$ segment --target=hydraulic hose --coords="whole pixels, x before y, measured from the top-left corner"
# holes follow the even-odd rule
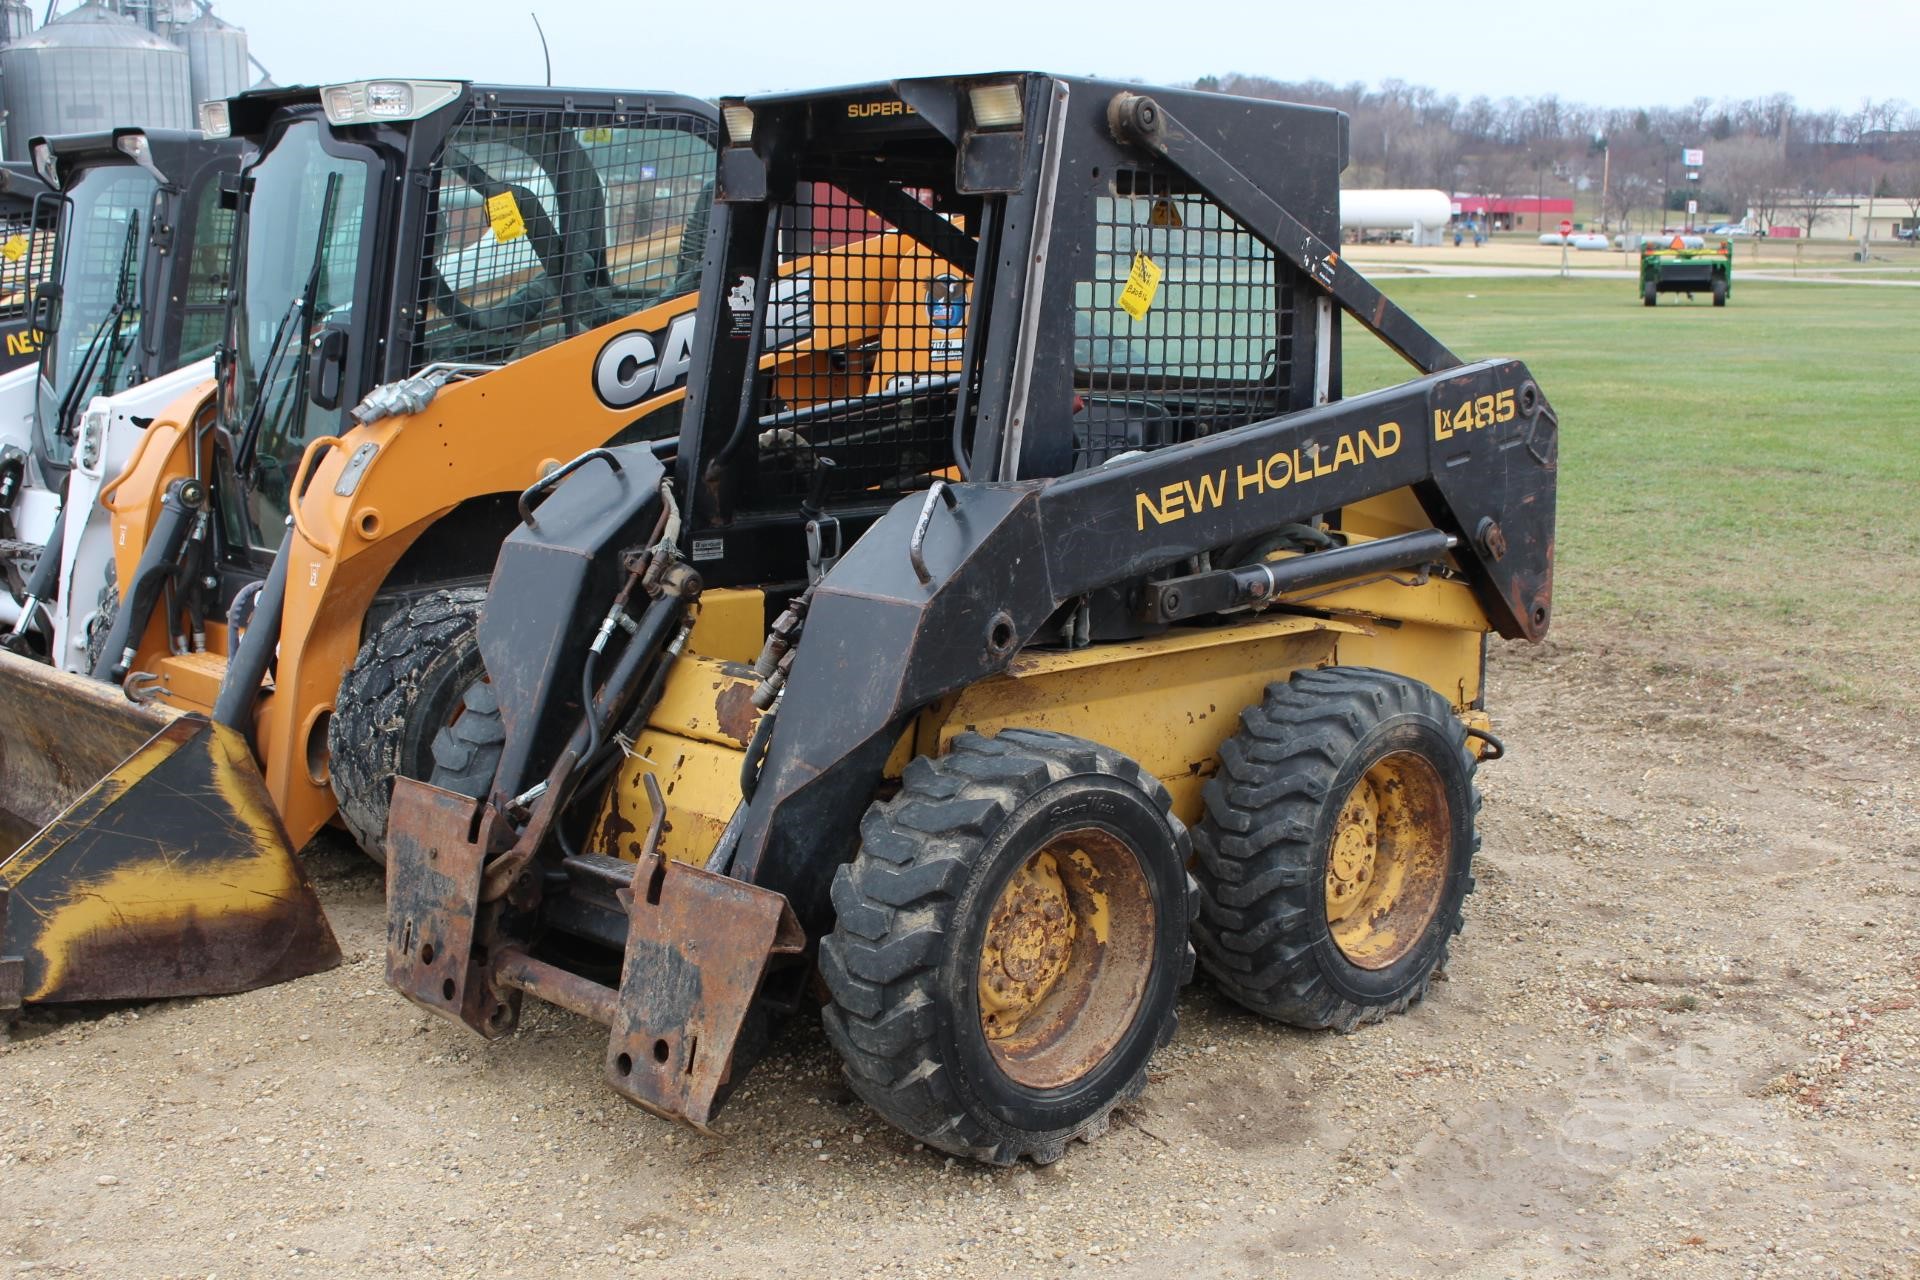
[[[685,620],[673,639],[668,644],[660,662],[656,663],[645,685],[629,710],[623,717],[623,722],[630,725],[644,726],[658,702],[673,663],[682,653],[692,628],[691,620]],[[621,758],[620,753],[603,749],[596,754],[583,754],[579,780],[575,786],[576,792],[590,793],[598,789]]]
[[[20,614],[10,633],[3,638],[5,647],[12,650],[22,647],[27,634],[32,628],[41,603],[52,598],[57,590],[59,569],[62,563],[67,510],[64,499],[50,536],[23,588]]]
[[[261,683],[273,661],[277,650],[284,611],[292,531],[290,521],[267,578],[258,593],[251,621],[227,668],[212,714],[214,722],[239,730],[253,744],[253,711],[259,697]]]
[[[777,711],[777,701],[775,706],[767,709],[758,719],[742,760],[739,779],[740,792],[743,803],[750,803],[757,789],[761,765],[770,739]]]
[[[532,816],[513,848],[486,869],[481,900],[490,902],[506,891],[549,833],[559,838],[563,851],[572,856],[571,841],[564,834],[562,817],[594,770],[584,769],[591,722],[596,715],[602,725],[621,718],[651,660],[658,656],[663,664],[672,662],[674,650],[661,651],[667,629],[685,609],[691,595],[698,595],[697,575],[689,575],[695,587],[687,596],[669,588],[649,605],[597,697],[589,700],[587,713],[545,779],[511,803],[535,805]]]
[[[254,581],[246,584],[238,591],[228,609],[226,617],[228,651],[226,655],[230,664],[235,658],[242,633],[250,624],[256,602],[264,586],[264,581]]]
[[[192,479],[179,479],[168,487],[153,527],[92,674],[94,678],[117,684],[124,682],[137,651],[138,638],[144,635],[165,587],[177,572],[179,557],[206,500],[205,485]],[[170,632],[173,619],[167,619]]]

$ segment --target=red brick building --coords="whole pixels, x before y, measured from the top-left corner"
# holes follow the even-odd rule
[[[1490,221],[1494,230],[1557,230],[1558,222],[1573,215],[1574,203],[1571,198],[1499,197],[1456,195],[1452,198],[1455,220]]]

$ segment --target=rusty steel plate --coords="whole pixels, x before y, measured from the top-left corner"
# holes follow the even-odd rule
[[[651,1112],[705,1129],[729,1086],[734,1052],[755,996],[774,956],[797,955],[805,946],[804,934],[783,894],[663,858],[657,852],[646,855],[636,867],[632,886],[629,931],[618,1001],[607,1051],[606,1076],[613,1089]]]
[[[517,1021],[519,998],[516,992],[504,1000],[492,989],[482,966],[475,963],[474,945],[484,867],[497,818],[496,811],[481,802],[409,778],[395,779],[386,847],[388,940],[387,975],[388,984],[419,1005],[492,1038],[510,1033]]]

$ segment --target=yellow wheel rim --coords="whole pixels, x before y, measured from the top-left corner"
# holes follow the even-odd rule
[[[1134,1019],[1152,974],[1156,910],[1141,862],[1127,843],[1107,832],[1085,828],[1057,836],[1027,858],[1007,879],[986,921],[979,954],[977,985],[981,1028],[996,1064],[1016,1082],[1034,1089],[1058,1088],[1084,1076],[1116,1048]]]
[[[1373,764],[1343,799],[1328,855],[1325,888],[1326,911],[1332,938],[1349,961],[1362,969],[1385,969],[1406,956],[1428,930],[1443,895],[1449,870],[1452,829],[1450,807],[1439,774],[1422,755],[1395,751]]]

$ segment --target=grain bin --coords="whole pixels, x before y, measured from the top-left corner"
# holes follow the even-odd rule
[[[207,11],[179,29],[177,39],[188,55],[191,96],[192,104],[231,97],[245,91],[251,83],[247,35],[244,30],[223,21]]]
[[[0,49],[0,92],[6,107],[6,155],[25,159],[31,137],[105,130],[124,126],[183,129],[196,128],[187,52],[97,3],[87,3],[53,20],[43,28]]]

